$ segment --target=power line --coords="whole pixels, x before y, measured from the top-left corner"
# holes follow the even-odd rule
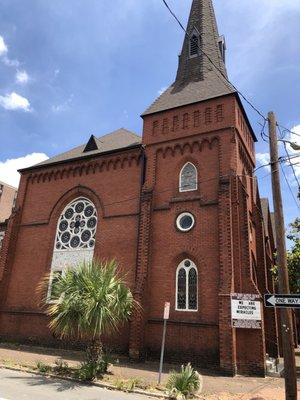
[[[298,209],[300,210],[300,206],[298,201],[297,200],[291,187],[283,168],[282,164],[280,164],[284,178],[285,178],[286,184],[287,184],[291,194],[293,198]]]
[[[257,177],[246,174],[226,174],[228,175],[219,176],[215,176],[215,177],[204,180],[197,180],[196,182],[197,184],[201,184],[215,180],[218,180],[223,178],[238,177],[247,177],[250,179],[257,179],[255,178]],[[137,196],[111,203],[103,204],[103,207],[105,207],[124,203],[135,200],[139,200],[141,196]],[[160,191],[155,191],[154,190],[155,194],[160,194],[168,192],[171,192],[175,189],[171,188],[173,189],[167,189]],[[186,186],[179,186],[178,188],[179,190],[184,188]],[[270,174],[266,175],[267,176]]]
[[[294,177],[298,185],[298,188],[300,188],[300,184],[298,178],[294,167],[291,161],[290,155],[289,154],[287,150],[286,144],[284,142],[284,147],[288,157],[288,162],[290,166],[292,169]]]
[[[197,44],[198,51],[199,49],[202,53],[209,61],[213,66],[221,75],[226,81],[228,84],[232,86],[235,90],[244,100],[252,109],[262,117],[264,121],[267,121],[267,119],[263,114],[263,113],[258,110],[247,98],[247,97],[232,84],[227,77],[219,67],[215,65],[215,64],[212,60],[209,55],[204,52],[203,49],[200,48],[199,44],[195,42],[196,46]],[[188,37],[191,41],[191,38],[189,34],[179,19],[173,11],[168,4],[166,0],[162,0],[164,4],[170,13],[171,14]]]
[[[286,132],[288,132],[292,134],[300,137],[300,134],[296,133],[297,132],[292,131],[289,129],[277,123],[277,125],[278,127],[283,129],[284,131],[283,130],[284,134]]]
[[[291,156],[288,151],[287,148],[286,144],[287,143],[283,142],[284,148],[287,156],[288,162],[290,166],[292,169],[294,177],[297,183],[299,190],[300,188],[300,183],[297,176],[295,169],[291,161]],[[279,132],[281,133],[281,129],[279,128],[282,128],[278,125],[277,124]]]
[[[279,157],[278,161],[281,162],[279,163],[285,162],[293,158],[297,158],[300,156],[291,156],[287,155],[289,156],[283,156]],[[262,168],[269,166],[270,166],[274,163],[270,162],[268,162],[268,163],[261,165],[255,169],[254,170],[253,172],[255,173]]]
[[[267,123],[267,119],[266,121],[265,119],[263,124],[259,124],[262,126],[262,131],[261,129],[260,135],[263,141],[264,141],[268,143],[268,139],[267,141],[266,138],[269,139],[268,135],[265,132],[265,128]]]

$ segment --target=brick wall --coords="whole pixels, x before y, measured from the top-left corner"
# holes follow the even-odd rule
[[[144,117],[143,141],[146,146],[145,150],[132,150],[123,153],[33,170],[23,174],[17,204],[19,215],[11,231],[15,239],[7,242],[7,247],[14,246],[5,265],[6,273],[2,283],[5,290],[2,300],[0,318],[0,335],[22,338],[36,336],[36,340],[53,341],[44,316],[40,314],[39,299],[34,290],[41,278],[50,268],[57,220],[64,207],[78,196],[87,196],[97,207],[99,218],[96,240],[95,255],[100,258],[116,258],[136,299],[143,306],[137,309],[130,324],[125,327],[121,334],[107,339],[113,346],[129,353],[135,359],[158,356],[161,338],[163,305],[168,300],[171,304],[170,318],[166,346],[166,359],[174,361],[193,361],[197,364],[221,368],[224,372],[232,375],[237,372],[265,374],[265,328],[255,331],[235,330],[231,326],[230,293],[235,292],[260,293],[254,279],[251,260],[252,253],[262,274],[265,274],[264,249],[256,244],[262,241],[262,232],[254,229],[250,241],[250,221],[253,217],[255,197],[253,187],[254,147],[251,135],[236,98],[232,95]],[[191,312],[175,311],[176,283],[176,270],[180,262],[187,258],[194,262],[198,271],[198,310]],[[179,173],[184,164],[189,161],[197,167],[199,184],[196,191],[183,193],[179,191]],[[186,210],[195,216],[195,226],[190,232],[182,233],[175,227],[176,216]]]
[[[17,189],[5,184],[1,182],[0,183],[0,222],[4,222],[11,214],[16,194]]]

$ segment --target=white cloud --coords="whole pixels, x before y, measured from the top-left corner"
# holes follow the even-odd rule
[[[20,66],[20,62],[19,61],[15,59],[15,60],[10,59],[6,56],[4,56],[2,60],[3,60],[4,64],[10,67],[14,67],[16,68]]]
[[[287,142],[286,146],[287,150],[291,157],[291,162],[293,165],[296,174],[300,179],[300,151],[298,150],[294,150]],[[297,125],[290,130],[293,132],[295,132],[295,134],[290,133],[286,135],[285,140],[295,143],[300,146],[300,125]],[[287,155],[286,154],[284,150],[283,155]],[[285,165],[289,165],[289,163],[285,163]]]
[[[18,70],[16,74],[16,82],[20,84],[25,85],[29,80],[29,76],[25,70]]]
[[[2,163],[0,160],[0,181],[2,181],[13,186],[18,187],[20,176],[18,172],[17,173],[18,169],[29,167],[46,160],[50,157],[43,153],[32,153],[20,158],[12,159],[8,159]]]
[[[6,65],[10,67],[15,67],[15,68],[19,67],[20,63],[19,61],[15,59],[15,60],[10,59],[7,55],[8,51],[8,48],[5,42],[3,37],[0,34],[0,55],[2,62]]]
[[[2,36],[0,36],[0,56],[1,56],[7,53],[8,49]]]
[[[0,106],[1,106],[7,110],[22,110],[26,112],[31,112],[30,103],[27,98],[24,97],[14,92],[11,93],[4,96],[0,96]]]
[[[288,179],[294,187],[297,183],[295,179],[293,172],[289,163],[293,164],[294,171],[298,178],[300,178],[300,150],[295,150],[291,147],[289,143],[286,143],[286,148],[289,154],[290,158],[290,163],[287,157],[283,142],[279,141],[279,148],[280,156],[285,158],[282,164]],[[290,129],[293,132],[295,132],[295,134],[287,132],[282,131],[284,135],[284,140],[292,142],[300,146],[300,124]],[[270,162],[270,156],[268,152],[264,153],[256,153],[256,159],[260,167],[264,167],[266,170],[270,171],[271,169],[269,164]]]
[[[270,171],[270,164],[269,166],[270,161],[270,157],[269,153],[257,153],[256,155],[256,159],[259,164],[262,168],[263,165],[264,167],[265,168]]]
[[[54,105],[52,105],[51,110],[52,108],[52,112],[57,113],[65,112],[65,111],[69,110],[74,97],[74,96],[75,95],[71,94],[68,99],[64,102],[60,104]]]

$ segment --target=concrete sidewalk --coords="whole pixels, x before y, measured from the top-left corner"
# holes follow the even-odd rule
[[[203,394],[206,399],[215,400],[225,400],[230,399],[249,400],[255,398],[260,397],[266,400],[284,400],[284,383],[283,379],[275,378],[263,378],[243,377],[239,376],[234,378],[219,376],[211,374],[206,371],[200,370],[199,372],[203,375],[204,381],[204,385]],[[60,358],[68,362],[69,366],[75,367],[81,363],[84,359],[84,353],[80,351],[72,351],[20,345],[0,344],[0,364],[7,364],[31,366],[35,366],[38,361],[54,366],[55,360]],[[135,364],[130,362],[125,358],[121,358],[119,362],[110,367],[109,374],[105,377],[106,381],[112,381],[121,378],[126,379],[137,378],[149,384],[155,386],[157,379],[158,363],[154,362],[147,362],[143,364]],[[163,378],[163,382],[166,382],[170,371],[176,369],[175,365],[166,364],[164,368]],[[298,358],[297,362],[300,368],[300,350],[297,351]]]

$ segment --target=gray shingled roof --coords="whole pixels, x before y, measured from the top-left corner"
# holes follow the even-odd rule
[[[234,88],[227,80],[227,74],[225,64],[219,46],[219,36],[213,7],[212,0],[193,0],[192,6],[182,50],[179,60],[178,70],[175,82],[160,96],[154,102],[142,115],[145,115],[193,103],[237,92]],[[195,57],[190,58],[190,39],[194,33],[200,34],[199,55]],[[211,60],[217,68],[212,65]],[[209,56],[210,60],[205,55]]]
[[[234,93],[235,91],[225,80],[215,76],[215,73],[211,72],[211,76],[206,80],[195,82],[191,82],[177,92],[174,88],[176,83],[173,84],[159,97],[155,101],[142,115],[144,116],[150,114],[198,102]],[[207,77],[210,74],[206,74]]]
[[[85,152],[86,143],[75,148],[71,150],[60,154],[38,164],[33,167],[52,164],[54,163],[66,161],[83,157],[89,157],[89,156],[103,153],[120,149],[125,149],[132,146],[141,144],[142,139],[138,135],[123,128],[121,128],[113,132],[97,138],[95,138],[99,149],[93,151]]]

